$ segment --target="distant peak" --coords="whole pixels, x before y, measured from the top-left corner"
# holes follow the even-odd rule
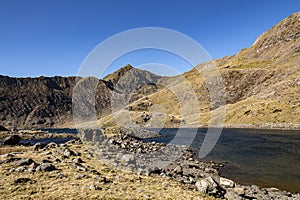
[[[110,82],[114,84],[114,83],[118,82],[119,78],[125,74],[132,69],[134,69],[134,67],[133,67],[129,64],[127,64],[127,65],[119,69],[111,74],[108,75],[103,78],[103,80]]]

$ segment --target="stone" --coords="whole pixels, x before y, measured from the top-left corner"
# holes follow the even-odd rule
[[[45,149],[57,148],[58,146],[56,143],[52,142],[48,143],[44,148]]]
[[[136,161],[134,155],[130,154],[126,154],[122,156],[121,161],[122,162],[124,163],[122,164],[128,165],[132,164],[136,164]]]
[[[66,149],[65,149],[63,153],[66,157],[69,157],[74,155],[74,152],[72,150]]]
[[[231,180],[226,178],[220,177],[220,185],[227,188],[233,188],[235,185],[234,181]]]
[[[31,182],[32,180],[28,178],[18,178],[14,180],[15,185],[16,184],[20,184],[21,182],[21,184],[24,183]]]
[[[207,194],[216,194],[218,191],[218,186],[217,184],[212,177],[209,177],[202,179],[196,182],[195,186],[196,186],[199,192]]]
[[[53,153],[50,151],[45,151],[47,152],[43,152],[42,155],[51,155]]]
[[[45,163],[52,163],[52,161],[45,159],[43,159],[40,164]]]
[[[73,165],[77,170],[82,171],[88,171],[87,168],[82,165],[78,163],[74,163]]]
[[[54,161],[56,163],[61,163],[61,160],[59,158],[55,158]]]
[[[21,160],[21,158],[14,157],[10,157],[5,160],[1,161],[0,160],[0,164],[10,163],[16,161],[17,160]]]
[[[181,166],[179,164],[174,170],[175,173],[181,174],[183,171]]]
[[[77,174],[75,175],[75,179],[79,180],[78,179],[86,178],[89,176],[86,174]]]
[[[58,173],[57,176],[59,178],[64,178],[66,176],[62,173]]]
[[[240,196],[244,195],[245,193],[245,192],[244,188],[240,187],[235,187],[237,188],[233,188],[233,191]]]
[[[30,165],[35,162],[31,159],[29,157],[28,159],[24,159],[18,160],[14,163],[15,166],[19,166]]]
[[[84,163],[81,158],[73,158],[72,161],[74,163],[78,163],[76,164],[80,163]]]
[[[17,168],[14,170],[17,172],[23,172],[27,169],[26,168],[25,166],[21,166]]]
[[[54,166],[50,163],[43,163],[39,165],[36,169],[36,171],[49,172],[56,170],[55,166]]]
[[[226,191],[226,192],[224,196],[226,199],[231,200],[241,200],[243,199],[239,194],[234,191],[235,188],[228,188]]]
[[[44,148],[46,145],[46,144],[39,142],[37,143],[33,146],[34,151],[37,151]]]
[[[14,135],[10,136],[4,139],[4,145],[16,145],[20,142],[21,138],[19,135]]]

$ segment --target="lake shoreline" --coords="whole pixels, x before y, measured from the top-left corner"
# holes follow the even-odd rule
[[[251,193],[257,193],[262,194],[267,192],[268,193],[274,193],[274,192],[278,195],[288,196],[291,194],[300,194],[297,192],[288,192],[282,191],[278,189],[272,188],[260,188],[259,186],[253,185],[252,186],[240,184],[233,182],[235,186],[227,188],[227,187],[223,186],[221,192],[225,189],[226,191],[227,196],[229,195],[234,196],[236,200],[244,195],[250,196],[254,194]],[[220,173],[216,174],[214,168],[209,167],[205,167],[203,172],[206,174],[202,179],[198,180],[198,182],[205,181],[209,183],[210,179],[209,177],[211,177],[213,181],[214,182],[218,185],[221,185],[220,180]],[[171,174],[174,179],[175,176],[175,180],[181,182],[182,176],[183,175],[180,169],[189,168],[190,162],[189,163],[189,164],[185,161],[181,163],[183,163],[187,164],[187,166],[181,166],[177,164],[176,164],[166,171],[165,172],[169,173],[169,175]],[[201,161],[201,159],[196,159],[192,162],[199,160],[201,164],[195,164],[195,167],[196,166],[206,165],[202,163],[211,163],[214,167],[214,165],[218,167],[222,166],[216,162],[210,161]],[[117,136],[117,137],[113,139],[112,143],[116,142],[120,144],[121,145],[124,139],[120,136]],[[129,143],[123,145],[129,149],[133,148],[133,146]],[[136,143],[141,143],[141,140],[135,139],[137,138],[133,138],[129,140],[131,140],[135,142]],[[55,135],[57,136],[60,134],[45,132],[49,135],[49,134],[54,135],[49,138],[55,138],[54,134]],[[241,128],[224,128],[227,129],[234,129],[232,130],[243,129]],[[34,135],[34,134],[38,133],[35,131],[27,131]],[[184,159],[187,160],[192,159],[189,156]],[[211,174],[211,172],[207,174],[207,171],[213,171],[215,172]],[[212,195],[209,191],[205,192],[202,193],[206,193]],[[65,136],[70,136],[70,134],[66,134]],[[244,191],[243,195],[241,191],[242,189]],[[229,178],[226,182],[231,181]],[[226,163],[222,163],[220,164],[226,165]],[[164,174],[167,176],[168,178],[168,175]],[[236,190],[240,190],[240,191],[236,191]],[[237,192],[241,192],[240,194]],[[71,135],[74,136],[74,134]],[[262,129],[257,129],[260,130]],[[271,129],[266,129],[269,130]],[[238,188],[240,189],[235,189]]]

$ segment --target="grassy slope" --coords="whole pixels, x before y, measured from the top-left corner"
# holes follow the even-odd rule
[[[205,80],[201,71],[207,65],[212,64],[216,66],[222,77],[226,94],[226,114],[225,125],[230,126],[252,125],[261,126],[270,125],[290,127],[300,126],[300,69],[299,65],[300,61],[300,40],[299,35],[300,21],[299,23],[300,13],[296,13],[273,27],[271,30],[261,35],[253,45],[249,48],[241,50],[237,55],[216,60],[209,63],[205,63],[198,66],[190,71],[179,76],[167,78],[161,80],[162,85],[170,85],[144,98],[132,103],[133,110],[130,111],[132,119],[138,123],[146,126],[150,124],[154,117],[143,123],[143,115],[151,113],[150,107],[142,109],[137,109],[139,104],[142,102],[163,107],[162,111],[167,114],[165,125],[167,127],[180,126],[180,123],[184,121],[188,125],[194,125],[200,122],[200,125],[207,125],[212,115],[209,90],[207,90]],[[193,90],[197,95],[198,100],[183,100],[175,95],[192,89],[185,84],[190,83]],[[114,120],[111,115],[99,120],[101,125],[109,125],[114,124]],[[182,109],[186,110],[188,114],[182,115]],[[214,112],[218,113],[221,109],[215,109]],[[200,113],[196,111],[199,109]]]

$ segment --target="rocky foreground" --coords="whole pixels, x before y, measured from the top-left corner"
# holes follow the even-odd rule
[[[219,169],[223,166],[210,162],[202,162],[194,158],[191,150],[181,147],[170,147],[170,149],[185,150],[180,158],[169,165],[161,168],[151,166],[151,159],[146,162],[138,157],[138,155],[155,153],[166,146],[163,144],[142,142],[128,134],[122,132],[116,135],[109,135],[108,139],[104,139],[99,130],[84,131],[83,139],[85,145],[78,139],[72,140],[66,143],[58,145],[54,143],[44,144],[38,143],[33,146],[9,146],[1,145],[0,170],[2,176],[0,180],[0,198],[18,199],[22,198],[57,199],[67,198],[72,199],[152,199],[212,199],[216,198],[229,199],[300,199],[300,195],[282,191],[275,188],[260,188],[256,186],[246,186],[238,184],[228,179],[219,176]],[[95,143],[100,142],[111,149],[110,145],[116,146],[118,152],[114,160],[110,150],[106,152],[105,148],[95,149]],[[105,164],[107,160],[113,161],[113,166],[109,163]],[[92,139],[87,142],[88,138]]]

